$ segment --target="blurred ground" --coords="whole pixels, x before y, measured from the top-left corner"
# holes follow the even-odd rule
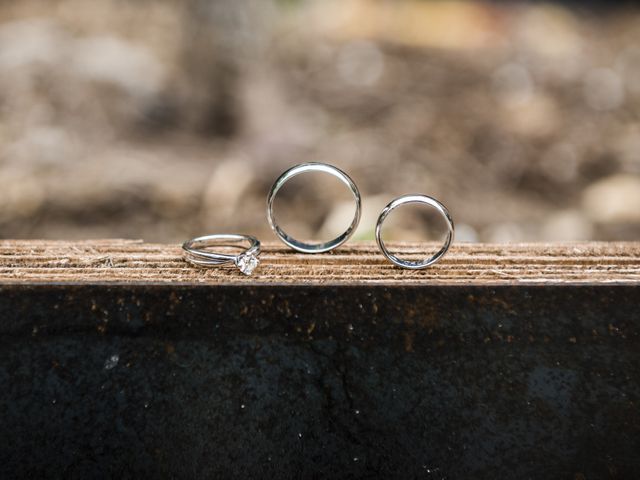
[[[435,196],[449,207],[458,225],[458,240],[505,241],[568,240],[628,240],[640,238],[640,9],[625,7],[578,10],[555,4],[348,0],[258,2],[249,0],[167,0],[121,1],[43,0],[0,3],[0,236],[6,238],[57,238],[134,237],[154,241],[181,241],[198,233],[247,232],[272,240],[265,214],[265,198],[272,181],[287,167],[303,161],[326,161],[347,170],[360,187],[365,202],[359,238],[371,238],[377,212],[395,196],[415,191]],[[290,202],[289,218],[298,218],[304,236],[326,236],[349,220],[349,198],[314,180],[297,192],[307,192],[306,201]],[[411,231],[400,224],[395,237],[411,239]],[[325,202],[311,202],[313,194]]]

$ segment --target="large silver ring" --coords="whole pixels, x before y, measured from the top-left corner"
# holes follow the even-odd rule
[[[410,194],[396,198],[383,209],[377,221],[375,233],[377,244],[385,257],[397,266],[408,269],[423,269],[439,261],[448,250],[454,238],[454,233],[455,229],[452,217],[444,205],[434,198],[425,195],[417,194]],[[395,209],[402,205],[411,203],[416,203],[428,205],[436,209],[444,219],[447,225],[448,231],[444,244],[440,250],[431,257],[421,261],[415,261],[403,260],[392,254],[388,251],[382,238],[382,225],[387,216]]]
[[[280,240],[293,249],[305,253],[320,253],[329,251],[341,245],[349,239],[355,231],[359,223],[361,214],[361,199],[359,191],[356,185],[350,177],[343,171],[331,165],[320,163],[304,163],[295,166],[284,172],[274,183],[268,195],[267,202],[267,213],[270,226]],[[307,172],[320,172],[327,173],[336,177],[349,188],[355,200],[356,206],[355,214],[351,223],[347,229],[337,237],[329,241],[321,243],[305,243],[295,239],[286,233],[276,222],[273,207],[274,200],[278,192],[288,180],[296,176]]]
[[[187,241],[182,246],[185,260],[190,263],[199,266],[206,267],[215,266],[228,263],[234,263],[243,274],[250,275],[259,264],[260,243],[258,239],[252,236],[235,234],[215,234],[195,238]],[[211,248],[224,246],[231,247],[247,246],[242,252],[236,255],[223,253],[218,253],[211,251]]]

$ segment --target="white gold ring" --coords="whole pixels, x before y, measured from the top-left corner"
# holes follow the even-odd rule
[[[354,233],[360,221],[361,209],[361,199],[359,191],[352,179],[343,171],[331,165],[320,163],[304,163],[295,166],[284,172],[274,183],[269,193],[267,200],[267,214],[270,226],[280,240],[293,249],[305,253],[320,253],[330,251],[346,242]],[[278,192],[283,186],[288,181],[294,177],[307,172],[321,172],[330,174],[337,178],[348,187],[354,198],[356,206],[356,210],[351,223],[347,229],[341,234],[335,238],[326,242],[318,243],[307,243],[297,240],[289,235],[277,224],[273,208],[273,203]]]
[[[184,252],[184,257],[186,261],[197,266],[208,267],[220,265],[228,263],[234,263],[243,274],[250,275],[259,264],[260,244],[259,240],[253,236],[234,234],[215,234],[195,238],[185,242],[182,246]],[[246,246],[242,252],[237,255],[213,252],[209,249],[216,247],[232,247],[234,248]]]
[[[417,194],[411,194],[399,197],[390,202],[382,211],[377,221],[375,233],[377,243],[381,251],[385,257],[397,266],[408,269],[422,269],[439,261],[448,250],[454,238],[454,233],[455,229],[452,217],[444,205],[434,198],[425,195]],[[445,241],[441,249],[431,257],[420,261],[415,261],[403,260],[392,254],[388,250],[382,238],[382,225],[387,216],[395,209],[402,205],[414,203],[424,204],[433,207],[444,219],[447,225],[448,231]]]

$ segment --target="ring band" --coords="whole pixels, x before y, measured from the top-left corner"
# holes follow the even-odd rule
[[[271,188],[267,201],[267,214],[270,226],[280,240],[293,249],[305,253],[320,253],[330,251],[346,242],[354,233],[359,223],[361,214],[361,199],[359,191],[352,179],[343,171],[331,165],[320,163],[305,163],[294,166],[280,175]],[[273,203],[278,192],[286,182],[296,176],[308,172],[320,172],[327,173],[336,177],[349,188],[354,198],[356,205],[356,210],[352,221],[348,228],[341,234],[337,237],[329,241],[321,243],[305,243],[295,239],[289,235],[277,224],[273,210]]]
[[[240,271],[246,275],[250,275],[255,269],[259,265],[260,243],[258,239],[252,236],[235,234],[215,234],[195,238],[187,241],[182,246],[185,260],[194,265],[206,267],[215,266],[232,262],[238,267]],[[248,244],[247,248],[239,254],[235,255],[231,254],[217,253],[204,249],[218,246],[229,246],[229,243]]]
[[[441,259],[448,250],[454,238],[454,234],[455,230],[453,220],[449,212],[444,205],[434,198],[425,195],[417,194],[410,194],[396,198],[383,209],[377,221],[375,233],[377,244],[385,257],[397,266],[408,269],[420,269],[425,268],[435,263]],[[444,244],[440,250],[433,256],[422,261],[415,261],[403,260],[394,255],[389,252],[384,243],[381,232],[383,223],[387,216],[395,209],[402,205],[413,203],[418,203],[428,205],[436,209],[444,219],[447,225],[448,231]]]

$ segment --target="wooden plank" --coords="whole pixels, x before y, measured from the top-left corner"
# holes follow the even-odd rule
[[[371,243],[355,244],[324,255],[298,255],[277,244],[265,244],[261,267],[249,278],[230,268],[199,269],[182,262],[180,247],[118,240],[80,242],[0,241],[0,423],[3,427],[3,443],[0,447],[0,478],[102,478],[119,477],[208,478],[634,478],[640,470],[640,243],[601,243],[526,245],[456,245],[440,264],[420,272],[401,270],[386,262]],[[418,245],[400,245],[401,251],[414,256]]]
[[[48,241],[4,241],[0,242],[0,283],[85,283],[198,284],[220,285],[263,284],[452,284],[498,285],[503,284],[607,284],[636,284],[640,282],[640,242],[613,243],[533,244],[499,245],[475,244],[456,244],[440,263],[421,271],[402,270],[386,262],[373,243],[355,243],[326,254],[308,255],[296,253],[277,243],[264,244],[260,267],[249,277],[243,276],[232,266],[203,269],[186,264],[179,246],[154,244],[125,240],[103,240],[76,242]],[[435,249],[435,245],[401,244],[392,247],[407,258],[418,259],[425,248]]]

